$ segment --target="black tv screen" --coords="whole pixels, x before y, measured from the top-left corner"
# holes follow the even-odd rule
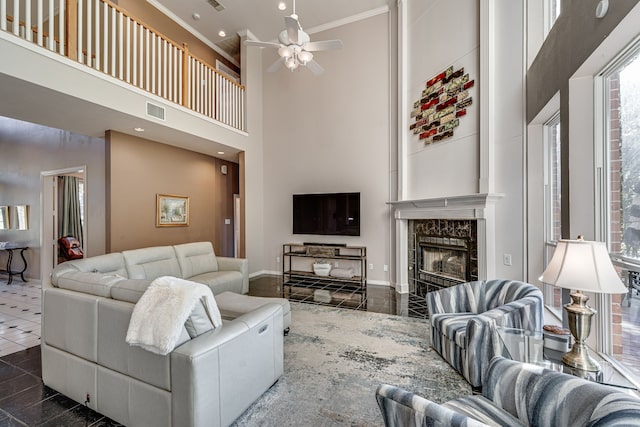
[[[327,194],[293,194],[293,234],[333,235],[360,236],[360,193],[331,193]]]

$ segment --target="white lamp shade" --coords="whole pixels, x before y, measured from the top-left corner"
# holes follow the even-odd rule
[[[558,243],[549,265],[540,278],[542,282],[563,288],[600,293],[626,293],[627,289],[621,281],[610,259],[608,251],[604,243],[600,242],[577,240],[560,240]]]

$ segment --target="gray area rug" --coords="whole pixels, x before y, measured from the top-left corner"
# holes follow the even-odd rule
[[[319,306],[292,302],[292,328],[284,343],[284,376],[235,421],[235,426],[384,426],[375,398],[376,387],[381,383],[397,385],[440,403],[455,397],[472,394],[469,384],[436,353],[428,348],[428,322],[421,319]]]

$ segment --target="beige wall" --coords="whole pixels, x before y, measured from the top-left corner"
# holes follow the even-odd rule
[[[233,237],[233,194],[238,192],[238,165],[205,155],[150,141],[137,137],[111,131],[106,134],[107,154],[107,251],[111,252],[144,247],[199,241],[211,241],[218,255],[233,255],[233,246],[229,244]],[[156,227],[156,194],[170,194],[190,197],[190,222],[188,227]],[[224,163],[229,169],[227,175],[222,175],[220,167]],[[226,218],[231,219],[231,224],[223,224]]]
[[[25,242],[30,248],[27,253],[29,266],[26,274],[32,278],[40,279],[40,240],[41,218],[40,197],[41,189],[40,172],[56,170],[79,166],[86,166],[87,182],[86,195],[87,209],[86,228],[86,253],[90,256],[105,253],[105,193],[104,140],[16,120],[0,117],[0,205],[28,204],[30,208],[28,230],[0,230],[0,241],[16,241]],[[6,253],[0,253],[0,267],[6,263]],[[16,268],[20,267],[20,261],[15,261]]]

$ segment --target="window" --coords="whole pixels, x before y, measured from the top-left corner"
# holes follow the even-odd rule
[[[604,107],[603,121],[603,153],[605,161],[605,207],[603,211],[605,234],[608,244],[624,283],[640,284],[640,102],[640,43],[635,43],[603,72],[598,80],[603,89],[602,103]],[[609,331],[604,350],[624,365],[632,372],[640,377],[639,361],[640,320],[631,313],[637,313],[640,305],[640,296],[637,290],[629,294],[613,296],[605,301],[606,311],[611,313],[605,321],[605,331]]]
[[[545,173],[544,181],[545,185],[544,220],[545,239],[544,260],[544,266],[546,267],[552,256],[558,241],[561,237],[561,156],[560,115],[558,111],[553,117],[544,124],[544,165]],[[561,316],[562,305],[561,300],[561,289],[545,283],[545,301],[551,310]]]

